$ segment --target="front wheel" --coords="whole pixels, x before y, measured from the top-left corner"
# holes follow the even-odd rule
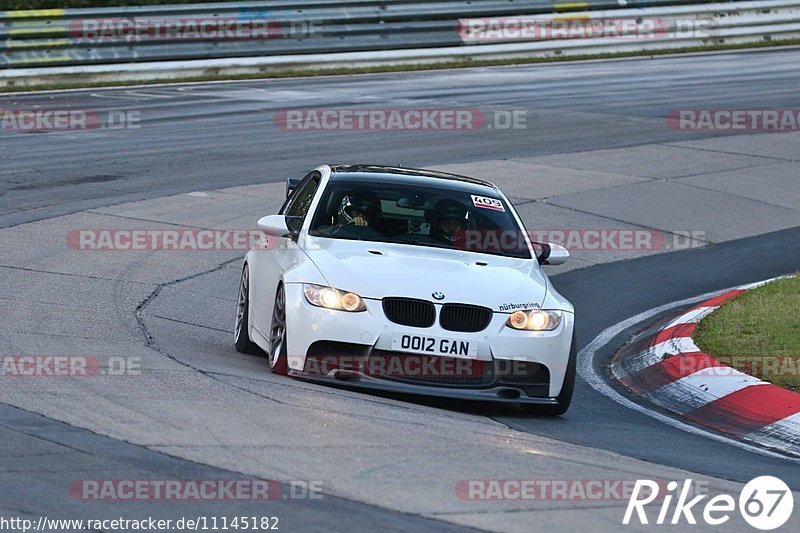
[[[545,416],[558,416],[563,414],[569,409],[573,395],[576,376],[576,369],[577,351],[575,333],[573,330],[572,341],[568,363],[561,392],[556,399],[558,403],[553,405],[520,404],[521,410],[526,414]]]
[[[284,287],[280,284],[276,295],[270,332],[269,363],[272,372],[280,375],[284,375],[288,374],[287,353],[286,312],[286,303]]]

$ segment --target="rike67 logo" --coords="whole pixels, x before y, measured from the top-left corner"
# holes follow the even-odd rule
[[[737,500],[729,494],[716,495],[704,502],[708,495],[696,495],[692,497],[692,480],[687,478],[681,488],[675,480],[667,483],[665,493],[661,493],[657,482],[650,480],[637,480],[632,493],[622,522],[627,525],[636,520],[641,524],[646,525],[652,523],[660,525],[669,524],[697,524],[696,513],[708,525],[717,526],[725,524],[737,508]],[[793,507],[793,495],[788,486],[780,479],[770,476],[760,476],[746,483],[738,497],[738,511],[749,525],[760,530],[774,530],[784,525],[792,515]],[[660,501],[657,517],[649,516],[645,507],[656,500]]]

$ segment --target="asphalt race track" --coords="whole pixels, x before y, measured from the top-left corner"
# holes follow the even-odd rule
[[[145,132],[92,132],[58,142],[45,138],[33,143],[28,135],[5,136],[0,151],[0,178],[4,194],[0,202],[0,225],[5,226],[110,203],[210,188],[275,181],[324,161],[369,161],[420,166],[549,154],[560,154],[683,140],[704,134],[687,134],[664,127],[664,115],[680,107],[789,108],[797,96],[796,52],[776,51],[663,59],[554,65],[541,67],[499,68],[236,83],[232,84],[72,92],[43,95],[3,96],[4,106],[92,109],[140,110]],[[400,132],[384,135],[338,132],[326,136],[313,132],[281,132],[272,125],[272,112],[288,108],[331,107],[378,107],[382,105],[400,108],[451,107],[489,109],[525,109],[531,113],[524,136],[513,130],[450,132],[445,136]],[[60,163],[44,172],[40,163],[43,150]],[[92,147],[77,151],[76,145]]]
[[[714,490],[731,492],[758,475],[775,475],[800,492],[800,462],[691,434],[619,405],[579,379],[572,409],[562,418],[523,417],[515,408],[359,393],[271,376],[263,359],[235,353],[231,333],[242,253],[80,253],[65,246],[65,235],[74,228],[138,227],[253,227],[258,213],[271,214],[281,202],[282,181],[324,162],[370,162],[418,167],[487,170],[486,161],[531,159],[530,165],[559,165],[595,153],[606,162],[615,153],[653,171],[647,186],[663,187],[672,177],[658,174],[664,166],[682,164],[672,155],[653,156],[652,146],[669,151],[691,141],[705,164],[750,180],[764,179],[759,198],[740,193],[713,194],[717,204],[687,211],[668,195],[652,200],[677,217],[670,229],[704,229],[707,246],[686,250],[577,259],[580,268],[555,270],[554,285],[576,305],[579,346],[584,346],[605,329],[643,311],[699,295],[800,270],[800,158],[798,133],[734,135],[678,131],[665,126],[665,115],[675,109],[800,109],[800,51],[791,49],[665,58],[340,77],[93,90],[1,96],[0,108],[110,109],[141,112],[141,128],[82,132],[28,133],[0,131],[0,344],[0,354],[91,354],[140,358],[144,375],[77,380],[0,381],[0,474],[2,515],[56,517],[278,515],[284,530],[418,530],[479,529],[529,531],[533,520],[542,528],[617,530],[625,502],[580,504],[573,502],[464,502],[457,497],[453,483],[461,479],[542,477],[560,479],[704,478]],[[69,485],[79,479],[239,479],[247,476],[281,480],[321,480],[324,498],[267,502],[85,502],[70,495]],[[526,110],[527,128],[437,132],[282,131],[273,124],[274,112],[289,108],[360,108]],[[638,203],[633,184],[587,208],[579,190],[570,200],[528,201],[523,193],[510,195],[531,210],[561,208],[569,227],[584,227],[603,208],[620,225],[660,227],[633,220],[660,207]],[[647,322],[626,330],[595,355],[595,371],[605,377],[605,360]],[[771,167],[787,176],[784,182],[769,179]],[[715,174],[713,167],[681,175]],[[696,194],[711,194],[705,184]]]

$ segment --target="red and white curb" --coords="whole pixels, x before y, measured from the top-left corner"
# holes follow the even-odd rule
[[[718,361],[700,350],[691,338],[698,322],[727,301],[744,291],[773,281],[769,280],[736,288],[697,305],[665,325],[624,347],[612,358],[611,371],[615,378],[635,394],[646,398],[651,402],[690,421],[739,439],[800,456],[800,394],[782,388],[741,372]]]

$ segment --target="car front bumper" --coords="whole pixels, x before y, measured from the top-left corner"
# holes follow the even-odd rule
[[[286,283],[287,308],[288,362],[290,375],[312,381],[329,382],[361,388],[386,390],[430,396],[482,400],[553,404],[561,390],[569,361],[574,323],[574,314],[565,311],[561,322],[555,330],[547,332],[518,331],[505,326],[509,314],[495,312],[487,328],[475,333],[447,331],[437,323],[428,328],[415,328],[393,323],[384,315],[381,300],[365,300],[367,311],[354,313],[315,307],[307,302],[302,291],[302,284]],[[455,364],[467,368],[490,367],[496,373],[484,379],[451,382],[447,380],[413,379],[401,375],[381,376],[363,369],[371,356],[413,356],[392,351],[392,340],[398,334],[421,335],[467,341],[477,344],[477,356]],[[523,379],[515,379],[515,373],[528,372],[538,364],[546,369],[547,381],[543,385],[540,374],[535,385]],[[309,364],[316,355],[331,357],[343,356],[350,363],[344,368]],[[499,376],[495,371],[501,367],[512,376]],[[320,345],[326,346],[320,354]]]

